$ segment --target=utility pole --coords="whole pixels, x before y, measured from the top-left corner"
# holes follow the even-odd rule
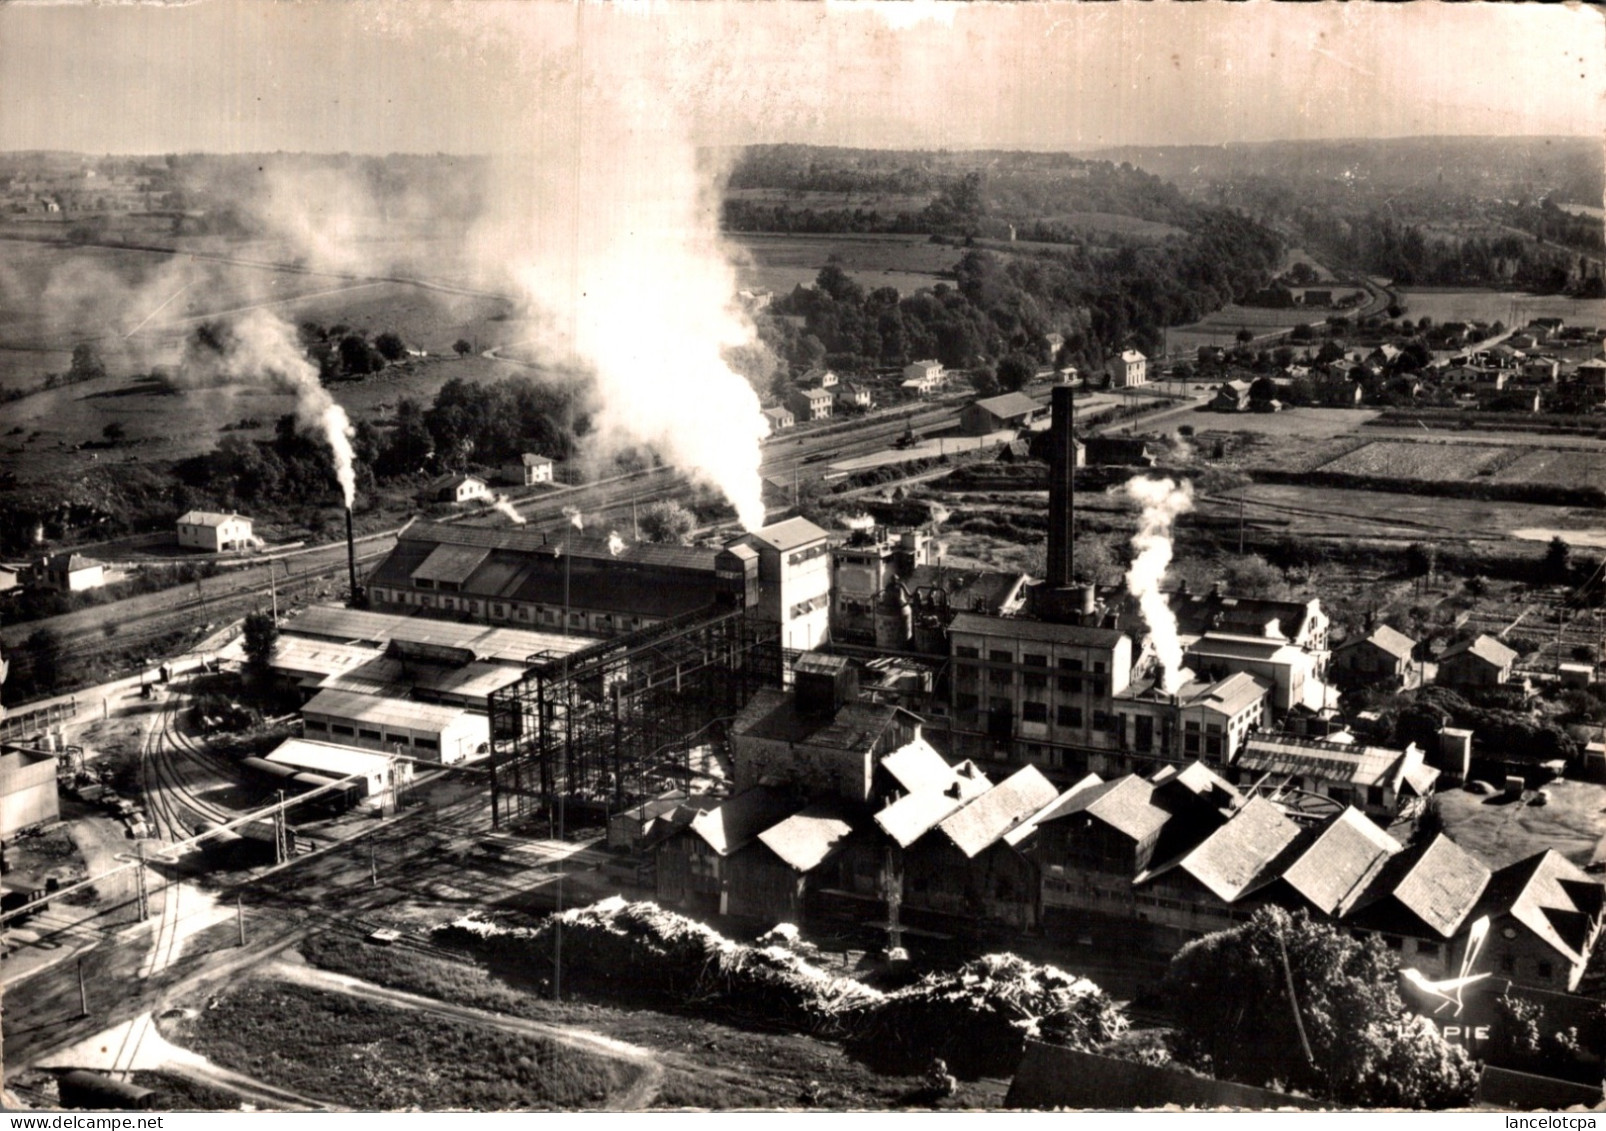
[[[1239,500],[1238,547],[1238,552],[1241,557],[1245,553],[1245,501],[1241,496]]]
[[[276,864],[282,864],[289,856],[285,824],[284,802],[285,794],[283,790],[278,790],[278,804],[274,813]]]
[[[149,899],[145,866],[144,851],[144,842],[138,842],[138,866],[136,870],[136,897],[139,921],[146,921],[149,917]]]
[[[87,1018],[89,1014],[87,1000],[87,990],[82,957],[77,962],[78,985],[80,1002],[80,1018]]]
[[[243,895],[237,893],[237,912],[238,944],[241,948],[245,947],[247,942],[245,926],[243,918]]]
[[[376,851],[373,843],[370,841],[370,861],[371,887],[377,887],[377,872]]]

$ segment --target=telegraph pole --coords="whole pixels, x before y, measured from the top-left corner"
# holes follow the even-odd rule
[[[243,894],[237,894],[237,912],[238,944],[241,948],[245,947],[247,942],[245,926],[243,918]]]
[[[87,990],[82,957],[77,961],[77,972],[80,1003],[80,1018],[87,1018],[89,1014],[87,1002]]]

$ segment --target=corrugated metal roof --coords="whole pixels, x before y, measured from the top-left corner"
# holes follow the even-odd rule
[[[751,531],[746,537],[763,543],[782,553],[828,538],[828,532],[805,518],[795,517]]]
[[[1332,820],[1284,871],[1282,878],[1315,908],[1328,915],[1335,914],[1349,897],[1363,889],[1367,880],[1393,855],[1402,850],[1402,846],[1362,813],[1352,807],[1347,808]]]
[[[390,756],[376,752],[298,738],[289,738],[267,755],[268,761],[310,771],[341,777],[356,775],[368,776],[385,772],[394,760]]]
[[[333,640],[371,643],[381,647],[393,640],[465,649],[481,660],[523,663],[529,656],[544,652],[567,654],[595,643],[593,639],[520,629],[444,620],[415,615],[404,615],[349,609],[336,606],[317,606],[283,623],[281,630],[284,636],[316,637]]]
[[[271,666],[277,670],[329,677],[352,670],[382,657],[382,651],[376,647],[360,644],[341,643],[286,635],[281,635],[275,643]]]
[[[522,528],[479,527],[457,524],[415,522],[398,534],[398,547],[410,543],[476,546],[488,549],[552,555],[556,548],[577,559],[586,558],[712,572],[718,550],[702,547],[686,547],[640,542],[628,544],[619,555],[611,554],[606,538],[568,537],[567,528],[549,537],[541,531]]]
[[[440,730],[453,725],[466,713],[463,707],[422,703],[341,690],[322,690],[302,708],[303,715],[319,715],[358,722],[366,722],[424,731]]]
[[[1185,706],[1210,708],[1232,718],[1266,697],[1271,689],[1250,673],[1239,672],[1231,675],[1194,693],[1186,702]]]
[[[1069,624],[1060,624],[1022,618],[989,616],[975,613],[961,612],[956,615],[950,625],[950,634],[976,634],[1001,639],[1010,638],[1024,640],[1045,641],[1080,647],[1114,648],[1124,635],[1116,630]]]
[[[835,853],[853,832],[853,827],[839,807],[828,803],[816,803],[757,834],[759,840],[795,871],[807,873]]]
[[[478,703],[495,691],[519,681],[525,672],[522,666],[476,662],[459,667],[400,660],[380,656],[360,666],[329,675],[319,684],[324,689],[356,692],[370,696],[379,695],[404,700],[416,690],[435,696],[462,698]]]
[[[1347,782],[1362,788],[1382,784],[1397,784],[1398,774],[1404,770],[1405,752],[1379,747],[1336,744],[1292,736],[1255,734],[1249,736],[1234,762],[1238,769],[1259,773],[1267,772],[1294,777],[1310,776],[1326,781]]]
[[[489,552],[483,548],[446,545],[438,545],[429,554],[411,573],[412,578],[462,585],[485,560]]]
[[[1029,415],[1045,410],[1045,406],[1024,393],[1010,392],[972,402],[974,407],[980,408],[998,417],[1005,418],[1021,415]]]
[[[1029,822],[1056,799],[1059,791],[1035,766],[1026,766],[942,821],[938,827],[968,858],[972,858],[1002,838]]]

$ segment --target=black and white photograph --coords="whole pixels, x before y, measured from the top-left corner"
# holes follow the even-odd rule
[[[1467,1112],[1503,1126],[1594,1127],[1606,1095],[1606,8],[1582,4],[1229,0],[222,0],[9,3],[0,8],[0,1051],[8,1127],[193,1128],[219,1115],[560,1113]]]

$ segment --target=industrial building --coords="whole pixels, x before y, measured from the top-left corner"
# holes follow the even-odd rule
[[[741,536],[719,553],[716,564],[722,584],[742,585],[748,607],[760,618],[780,626],[782,647],[800,651],[813,649],[828,638],[832,574],[827,531],[800,516],[772,524]]]
[[[960,414],[960,429],[966,435],[979,436],[1003,430],[1023,428],[1030,425],[1044,407],[1031,397],[1021,392],[1011,392],[992,397],[979,399],[966,407]]]
[[[193,548],[215,553],[237,551],[249,548],[253,544],[252,519],[238,514],[191,510],[180,516],[177,522],[177,540],[180,547]]]
[[[378,809],[393,808],[399,791],[406,788],[413,779],[413,763],[389,755],[313,740],[289,738],[266,756],[269,762],[327,778],[332,781],[354,778],[359,787],[359,797],[369,807]]]
[[[0,840],[8,841],[23,829],[60,819],[55,756],[48,752],[9,746],[0,751]]]
[[[302,707],[303,731],[310,738],[347,746],[402,753],[422,760],[453,764],[485,752],[489,741],[489,723],[487,717],[456,707],[379,697],[351,691],[322,690]]]

